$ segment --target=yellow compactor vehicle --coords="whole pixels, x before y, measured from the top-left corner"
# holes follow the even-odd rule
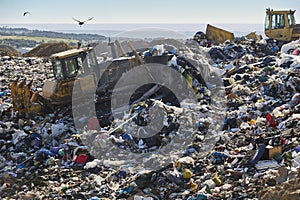
[[[296,40],[300,38],[300,24],[296,24],[295,18],[294,16],[295,10],[279,10],[267,9],[266,11],[265,26],[265,35],[270,38],[283,42],[288,42],[294,40]]]

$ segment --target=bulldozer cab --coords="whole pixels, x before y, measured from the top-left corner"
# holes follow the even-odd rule
[[[54,54],[50,57],[52,61],[53,70],[54,78],[48,80],[44,83],[42,96],[53,104],[57,104],[61,105],[70,103],[72,99],[72,95],[73,85],[76,78],[79,79],[80,85],[81,90],[87,90],[95,87],[94,78],[90,72],[92,71],[93,67],[97,65],[96,57],[94,52],[91,47],[87,47],[89,48],[73,49],[61,52]]]
[[[55,79],[60,80],[67,80],[75,77],[78,75],[83,74],[91,70],[94,65],[95,67],[96,63],[96,58],[93,51],[92,52],[92,48],[88,48],[84,49],[73,49],[66,51],[54,54],[50,57],[52,61],[53,68],[53,72]]]
[[[281,41],[289,41],[293,40],[296,36],[295,34],[296,28],[296,24],[294,16],[295,10],[294,11],[290,10],[279,10],[268,9],[266,10],[265,25],[265,34],[267,37]]]

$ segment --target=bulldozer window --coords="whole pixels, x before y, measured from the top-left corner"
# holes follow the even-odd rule
[[[272,29],[275,29],[284,28],[285,24],[284,14],[274,14],[272,17]]]
[[[294,15],[292,14],[288,14],[288,22],[290,26],[294,25],[295,23]]]
[[[65,60],[66,70],[66,76],[70,78],[73,77],[75,77],[77,74],[77,65],[75,60],[73,59],[68,59],[70,60]]]
[[[270,23],[270,15],[266,15],[265,22],[265,28],[266,30],[269,29]]]
[[[58,60],[53,63],[54,64],[53,67],[54,74],[56,79],[63,79],[63,76],[62,65],[61,61],[58,61]]]
[[[83,58],[82,57],[78,57],[77,60],[77,66],[78,74],[83,74],[84,73],[83,62]]]
[[[96,65],[96,57],[94,52],[93,51],[88,53],[87,52],[87,57],[86,61],[87,59],[87,64],[89,68],[92,66]]]

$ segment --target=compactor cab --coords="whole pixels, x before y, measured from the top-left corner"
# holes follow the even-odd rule
[[[265,35],[270,38],[278,40],[284,42],[299,39],[300,35],[300,24],[296,24],[295,17],[294,18],[295,9],[294,11],[290,10],[279,10],[268,9],[266,10],[265,27]]]

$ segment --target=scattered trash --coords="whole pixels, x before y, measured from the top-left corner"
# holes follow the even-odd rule
[[[23,77],[27,80],[33,79],[32,85],[34,92],[41,91],[44,82],[47,78],[46,74],[50,74],[52,65],[47,58],[0,57],[0,68],[2,73],[0,97],[0,198],[43,199],[130,199],[143,200],[176,199],[201,200],[208,199],[267,199],[267,195],[271,195],[273,199],[281,198],[279,190],[286,195],[292,195],[291,189],[286,189],[289,194],[283,191],[284,186],[277,184],[284,184],[291,188],[296,188],[297,178],[295,174],[300,166],[299,126],[300,110],[300,61],[299,52],[300,40],[283,45],[280,50],[275,41],[262,39],[254,33],[216,45],[205,38],[203,32],[197,32],[193,38],[198,44],[193,43],[190,47],[191,52],[185,52],[178,48],[161,44],[155,44],[146,50],[142,51],[140,55],[149,56],[149,63],[156,56],[163,56],[169,52],[173,52],[172,59],[167,56],[166,63],[174,68],[179,68],[184,60],[179,55],[186,54],[192,62],[201,63],[200,70],[207,87],[187,75],[187,80],[200,99],[213,93],[215,88],[213,78],[221,77],[225,87],[226,115],[214,116],[214,119],[197,116],[198,112],[211,112],[211,107],[205,104],[200,106],[190,103],[186,103],[176,110],[171,106],[158,100],[145,100],[133,104],[129,119],[113,119],[113,127],[101,127],[99,118],[83,116],[80,120],[88,124],[82,132],[75,129],[74,120],[66,107],[56,109],[52,112],[36,114],[30,118],[24,118],[17,115],[13,109],[16,105],[12,104],[10,86],[16,78]],[[87,139],[98,148],[110,146],[109,140],[120,149],[142,154],[146,151],[154,151],[171,141],[178,127],[177,120],[184,120],[174,117],[180,109],[187,109],[193,107],[198,111],[189,113],[198,117],[194,122],[196,135],[193,143],[184,150],[183,156],[159,170],[136,172],[131,165],[118,160],[98,160],[92,150],[82,143],[84,132],[94,137]],[[165,130],[150,138],[138,138],[130,131],[135,131],[137,126],[146,124],[152,120],[148,111],[154,107],[164,108],[167,116],[161,120]],[[204,157],[198,153],[205,146],[204,139],[213,120],[223,121],[224,125],[217,134],[216,142]],[[157,165],[161,162],[156,156],[144,160]],[[120,126],[126,120],[127,129]]]

